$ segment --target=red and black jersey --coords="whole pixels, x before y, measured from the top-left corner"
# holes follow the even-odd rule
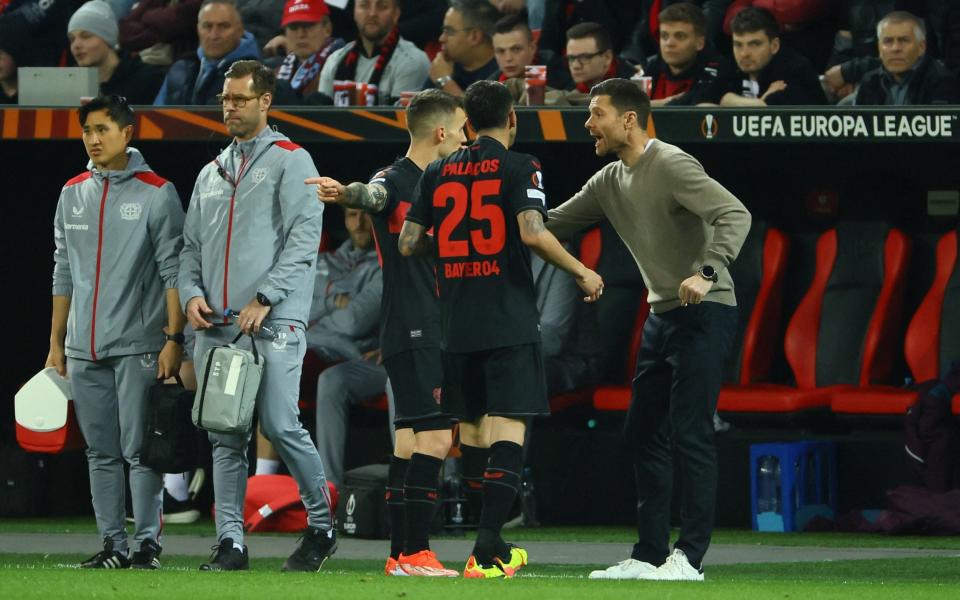
[[[516,215],[525,210],[537,210],[546,218],[546,203],[539,160],[532,156],[508,151],[499,141],[482,136],[474,144],[427,166],[406,219],[434,229],[444,351],[462,353],[536,342],[540,340],[534,283],[532,279],[529,250],[522,242]]]
[[[418,348],[440,348],[440,318],[437,298],[434,257],[429,254],[406,258],[399,254],[398,239],[404,221],[411,204],[416,186],[422,174],[421,169],[409,158],[400,158],[390,166],[375,173],[369,183],[384,186],[388,194],[387,202],[381,211],[371,215],[377,250],[383,274],[380,329],[381,353],[384,359],[407,350]]]

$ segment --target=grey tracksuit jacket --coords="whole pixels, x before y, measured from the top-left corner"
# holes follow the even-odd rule
[[[165,289],[177,288],[178,260],[184,216],[182,206],[173,184],[152,172],[137,149],[127,148],[129,160],[126,170],[101,172],[88,163],[88,170],[68,181],[61,192],[54,221],[55,249],[52,294],[71,298],[65,348],[67,357],[89,360],[159,351],[165,343],[163,328],[167,321]]]
[[[203,296],[214,313],[208,317],[213,322],[226,322],[222,312],[228,307],[238,311],[262,292],[273,306],[268,319],[292,321],[305,326],[308,319],[314,284],[314,267],[319,245],[322,221],[322,204],[317,201],[314,188],[303,184],[304,178],[317,176],[317,171],[309,154],[286,137],[268,127],[251,140],[240,143],[234,141],[200,172],[192,194],[184,228],[184,245],[180,257],[180,297],[183,308],[192,297]]]

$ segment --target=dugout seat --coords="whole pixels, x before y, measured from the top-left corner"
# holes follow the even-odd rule
[[[722,410],[740,413],[791,415],[812,411],[825,412],[829,409],[833,394],[840,390],[890,381],[899,346],[898,339],[902,323],[904,284],[911,245],[906,235],[884,223],[844,223],[821,234],[817,242],[814,280],[791,319],[784,338],[784,351],[795,378],[796,386],[756,383],[728,387],[722,391]]]
[[[960,271],[958,267],[957,230],[940,236],[936,248],[935,271],[932,284],[913,316],[906,332],[903,349],[907,364],[915,382],[921,382],[936,379],[948,370],[952,361],[960,360],[960,302]],[[873,385],[850,390],[837,391],[831,398],[831,409],[836,415],[903,415],[917,397],[917,391],[893,386]],[[960,415],[960,393],[953,398],[953,412]]]

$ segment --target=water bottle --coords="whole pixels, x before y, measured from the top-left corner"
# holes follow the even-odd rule
[[[757,513],[774,512],[779,512],[780,508],[779,488],[780,470],[779,460],[775,457],[771,456],[762,456],[759,461],[757,480]]]
[[[270,341],[275,341],[278,336],[277,332],[272,328],[266,325],[261,324],[259,331],[257,334],[260,338]],[[239,317],[239,312],[229,308],[224,310],[224,318],[231,318],[235,319]]]
[[[524,467],[522,471],[521,489],[520,493],[521,501],[521,507],[524,525],[528,527],[538,527],[540,524],[538,518],[534,481],[532,475],[531,467]]]

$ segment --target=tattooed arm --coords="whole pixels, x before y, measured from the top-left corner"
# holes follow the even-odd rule
[[[398,241],[398,246],[400,253],[404,256],[409,256],[426,253],[431,249],[430,237],[424,234],[425,229],[423,225],[407,220],[403,224]]]
[[[338,203],[346,207],[359,209],[372,213],[380,212],[386,205],[388,194],[387,190],[381,185],[377,183],[371,184],[366,184],[359,182],[354,182],[345,186],[338,181],[328,177],[318,177],[304,180],[306,184],[316,184],[318,200],[322,202]]]
[[[565,250],[555,236],[546,229],[543,220],[543,216],[537,209],[524,210],[517,215],[518,223],[523,243],[547,262],[571,274],[576,280],[578,285],[587,295],[584,301],[596,301],[603,292],[603,281],[599,275],[586,267],[578,260]]]

